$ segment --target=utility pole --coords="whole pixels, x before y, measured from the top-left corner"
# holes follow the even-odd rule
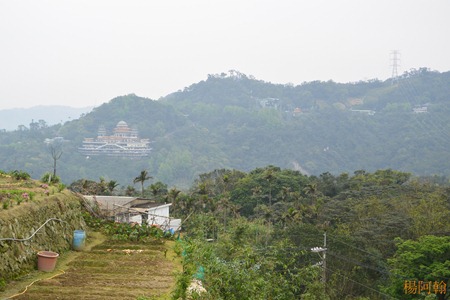
[[[400,52],[397,50],[392,50],[390,54],[391,58],[392,74],[391,76],[392,84],[396,83],[398,79],[398,69],[400,62]]]
[[[325,286],[326,282],[326,279],[327,281],[326,274],[326,261],[327,241],[326,230],[324,233],[324,243],[323,248],[321,247],[315,247],[311,248],[311,251],[314,252],[318,253],[318,254],[322,261],[321,261],[320,265],[322,266],[323,270],[322,277],[322,281]],[[323,252],[323,255],[321,256],[320,257],[320,252]]]
[[[327,243],[327,239],[326,230],[324,233],[324,241],[323,262],[323,278],[322,278],[324,285],[326,282],[326,259]]]

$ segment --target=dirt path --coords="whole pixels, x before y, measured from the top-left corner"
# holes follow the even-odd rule
[[[55,271],[50,273],[35,271],[17,282],[12,283],[6,292],[0,294],[0,299],[94,299],[154,299],[170,299],[170,295],[175,283],[175,273],[179,268],[179,264],[172,251],[173,242],[168,241],[164,244],[140,244],[107,240],[104,236],[98,233],[93,233],[88,240],[88,244],[83,251],[79,252],[70,251],[59,258]],[[33,284],[22,293],[31,282]]]

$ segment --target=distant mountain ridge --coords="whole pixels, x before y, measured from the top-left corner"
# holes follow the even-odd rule
[[[8,131],[17,130],[20,124],[28,128],[31,122],[37,122],[42,119],[49,126],[77,119],[81,116],[91,111],[94,107],[87,107],[77,108],[68,106],[56,105],[40,105],[28,108],[17,108],[0,110],[0,130],[4,130]]]
[[[117,97],[95,108],[81,117],[61,125],[18,130],[0,134],[0,170],[26,169],[36,178],[52,169],[52,161],[44,142],[46,138],[64,137],[64,152],[58,164],[58,174],[66,184],[82,178],[96,180],[100,178],[117,180],[121,185],[133,185],[133,179],[143,170],[147,170],[154,179],[179,188],[189,187],[198,175],[218,169],[233,169],[248,171],[269,165],[298,170],[309,175],[352,173],[358,170],[372,171],[389,168],[419,175],[450,175],[450,77],[450,72],[442,73],[421,69],[406,73],[393,82],[375,80],[344,84],[329,81],[304,83],[298,86],[268,83],[239,73],[211,75],[206,79],[155,101],[132,94]],[[99,126],[111,131],[121,120],[139,131],[139,136],[150,140],[152,151],[149,157],[137,159],[84,155],[78,151],[84,139],[97,137]]]

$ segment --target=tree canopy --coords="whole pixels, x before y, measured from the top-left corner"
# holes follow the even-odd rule
[[[450,169],[450,120],[449,96],[450,72],[441,73],[419,68],[406,73],[395,84],[374,80],[343,84],[330,81],[305,82],[297,86],[268,83],[234,71],[229,74],[210,75],[207,79],[156,101],[131,94],[117,97],[75,120],[52,126],[34,122],[20,130],[0,133],[0,164],[3,169],[26,169],[38,177],[52,170],[52,161],[46,152],[44,139],[64,138],[64,154],[58,161],[58,174],[66,184],[79,179],[115,178],[120,185],[129,185],[137,169],[150,169],[156,180],[185,189],[189,187],[198,175],[217,169],[235,169],[247,172],[262,166],[273,165],[315,176],[328,172],[333,175],[363,169],[371,172],[388,168],[425,176],[447,176]],[[139,136],[150,140],[152,149],[150,156],[139,159],[102,156],[84,156],[78,150],[84,138],[95,138],[101,126],[111,131],[119,121],[124,121],[139,132]]]

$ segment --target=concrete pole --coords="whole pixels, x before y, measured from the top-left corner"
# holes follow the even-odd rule
[[[323,270],[323,275],[322,279],[324,284],[326,283],[326,259],[327,243],[327,239],[326,232],[324,232],[324,241],[323,262],[323,266],[322,264]]]

